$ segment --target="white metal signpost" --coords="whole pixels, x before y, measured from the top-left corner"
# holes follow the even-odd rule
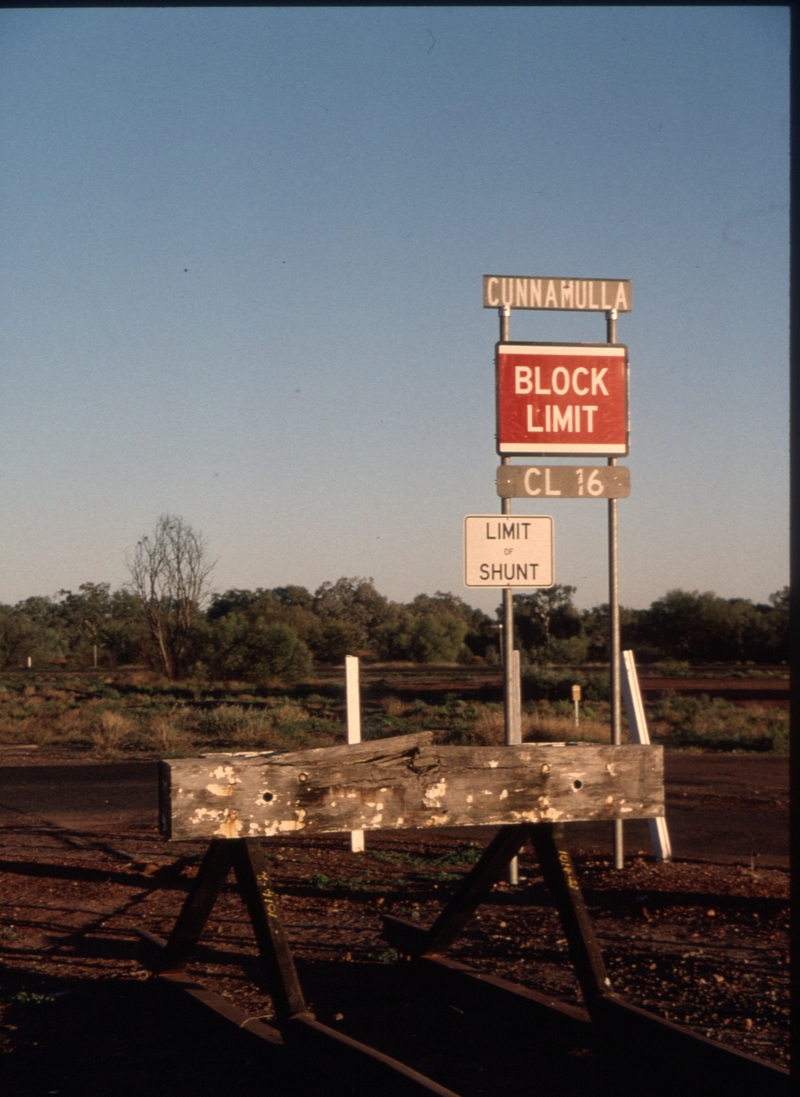
[[[496,348],[497,449],[502,461],[496,480],[503,521],[510,521],[512,497],[606,498],[608,502],[610,699],[612,744],[621,745],[621,678],[617,500],[630,494],[628,472],[616,468],[617,458],[628,454],[628,350],[616,341],[617,317],[632,308],[632,284],[629,280],[560,278],[533,276],[484,275],[483,282],[483,308],[497,308],[501,327]],[[606,344],[511,343],[510,335],[511,309],[603,312],[606,319]],[[506,743],[519,742],[519,720],[514,703],[513,586],[540,586],[515,570],[494,583],[492,567],[503,567],[486,559],[473,585],[503,586],[503,646]],[[511,465],[512,455],[606,457],[608,466],[548,467]],[[614,820],[614,867],[624,867],[622,821]],[[513,865],[510,880],[516,883],[516,869]]]

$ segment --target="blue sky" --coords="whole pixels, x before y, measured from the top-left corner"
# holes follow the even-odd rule
[[[633,279],[633,311],[618,322],[631,364],[631,497],[619,503],[622,604],[642,607],[674,586],[762,600],[788,582],[788,8],[624,8],[172,9],[0,11],[0,357],[0,602],[126,577],[125,553],[164,511],[180,514],[209,538],[217,588],[318,584],[342,576],[367,575],[393,600],[448,589],[489,610],[499,595],[462,586],[462,516],[496,511],[493,354],[498,315],[482,308],[481,275],[494,273]],[[607,600],[605,503],[561,500],[548,506],[515,500],[514,511],[554,515],[556,580],[576,586],[579,606]],[[512,339],[603,341],[602,315],[514,312]]]

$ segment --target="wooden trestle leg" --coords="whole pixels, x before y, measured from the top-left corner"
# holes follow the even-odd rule
[[[493,886],[502,878],[509,863],[529,839],[534,845],[544,878],[559,913],[570,953],[589,1013],[595,1019],[595,1005],[601,996],[610,994],[610,982],[597,941],[559,824],[524,824],[502,827],[469,874],[462,880],[442,912],[427,932],[403,926],[400,920],[385,918],[393,935],[412,955],[437,956],[454,943],[477,908],[487,897]]]
[[[213,839],[204,856],[197,875],[192,882],[189,892],[164,949],[159,956],[155,957],[151,966],[158,972],[172,971],[183,968],[194,950],[213,907],[231,869],[231,840]]]
[[[595,1022],[599,1021],[603,997],[611,994],[611,984],[568,850],[564,841],[562,824],[540,824],[530,825],[530,836],[539,861],[543,877],[558,910],[568,946],[569,952],[589,1014]]]
[[[277,899],[270,882],[268,859],[258,839],[213,839],[210,844],[165,947],[153,960],[151,967],[158,972],[174,971],[184,966],[197,944],[207,920],[232,867],[251,921],[264,968],[266,987],[272,999],[278,1026],[295,1017],[313,1018],[307,1007],[280,916]]]
[[[147,957],[146,966],[170,979],[170,974],[184,966],[198,942],[204,926],[232,867],[251,921],[265,972],[266,988],[272,999],[278,1029],[244,1018],[250,1030],[272,1043],[283,1043],[304,1067],[310,1058],[321,1058],[335,1073],[335,1077],[347,1079],[347,1093],[369,1094],[381,1093],[391,1097],[459,1097],[452,1091],[384,1054],[317,1021],[306,1004],[286,935],[280,918],[277,898],[271,884],[268,859],[258,839],[214,839],[209,846],[167,943],[144,930],[140,930]],[[195,997],[243,1027],[226,1000],[193,983],[184,987]]]
[[[495,884],[502,878],[509,864],[526,842],[529,832],[529,825],[502,826],[474,867],[460,883],[444,909],[426,934],[420,951],[425,954],[437,954],[442,952],[458,938],[467,922],[477,908],[486,898]]]
[[[238,839],[231,842],[233,867],[240,890],[248,910],[263,964],[279,1027],[291,1018],[303,1017],[314,1018],[306,1005],[290,948],[280,916],[277,899],[271,884],[268,859],[259,841],[255,839]]]

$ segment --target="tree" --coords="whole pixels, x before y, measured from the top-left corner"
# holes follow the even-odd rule
[[[392,618],[395,612],[385,596],[378,593],[371,578],[353,577],[342,577],[335,583],[325,582],[315,592],[313,598],[313,610],[322,624],[321,658],[339,659],[343,654],[366,648],[372,644],[378,628]]]
[[[560,651],[564,646],[563,642],[573,640],[582,634],[581,618],[572,601],[577,588],[569,585],[555,584],[551,587],[540,589],[530,594],[514,597],[515,630],[520,647],[532,655],[555,654],[550,649]],[[503,611],[498,608],[498,616]]]
[[[279,682],[289,685],[306,678],[312,670],[312,659],[306,643],[284,622],[251,617],[235,610],[212,622],[206,645],[208,668],[211,677],[215,679],[232,679],[255,682],[261,685],[272,685]]]
[[[413,612],[405,610],[396,621],[386,624],[377,633],[377,643],[379,658],[388,661],[410,661],[418,663],[453,662],[465,653],[464,642],[468,626],[462,615],[445,612]],[[467,650],[466,655],[471,658],[471,654]]]
[[[63,654],[60,634],[53,624],[48,611],[50,607],[49,599],[32,597],[14,606],[0,605],[0,665],[7,667],[24,664],[28,656],[37,663],[60,658]]]
[[[780,662],[788,659],[788,588],[770,595],[770,605],[754,604],[748,599],[737,598],[725,599],[711,592],[671,590],[645,610],[638,611],[636,628],[622,637],[635,644],[638,653],[649,659],[672,658],[695,662]]]
[[[216,561],[209,561],[207,541],[179,516],[165,514],[159,517],[152,537],[147,535],[140,540],[126,562],[131,575],[130,589],[139,602],[162,669],[169,678],[177,678],[186,673],[192,627],[209,593],[209,578]]]
[[[790,588],[786,586],[779,591],[772,593],[769,597],[770,607],[760,605],[756,607],[766,619],[769,638],[765,644],[762,658],[771,659],[777,662],[788,662],[790,655],[789,647],[790,637],[789,633],[790,619]]]
[[[318,657],[327,658],[328,640],[324,624],[313,611],[313,596],[306,588],[298,586],[289,586],[266,590],[258,587],[255,591],[240,589],[231,589],[221,594],[214,594],[206,615],[208,620],[214,627],[232,613],[248,621],[254,628],[259,623],[280,623],[288,626],[299,639]],[[350,650],[346,646],[344,654]]]
[[[63,659],[67,647],[58,616],[58,607],[50,597],[32,596],[12,606],[0,606],[0,661],[3,666],[24,665],[25,660],[30,657],[35,663],[48,662]]]
[[[62,590],[58,593],[61,600],[59,609],[70,643],[70,655],[81,654],[81,649],[87,641],[91,648],[93,665],[97,667],[97,647],[102,641],[104,627],[110,622],[112,615],[112,604],[109,583],[82,583],[77,594],[69,590]]]

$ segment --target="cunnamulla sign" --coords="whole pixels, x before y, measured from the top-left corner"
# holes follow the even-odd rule
[[[483,308],[509,307],[515,309],[585,311],[606,311],[629,312],[632,306],[632,284],[629,280],[607,279],[590,279],[504,276],[485,275],[483,279]]]
[[[621,344],[497,343],[496,348],[497,425],[497,452],[502,455],[538,454],[618,456],[628,454],[628,371],[627,348]]]
[[[554,582],[553,553],[553,521],[551,517],[539,515],[484,515],[467,515],[464,520],[464,541],[465,585],[472,587],[551,587]]]

